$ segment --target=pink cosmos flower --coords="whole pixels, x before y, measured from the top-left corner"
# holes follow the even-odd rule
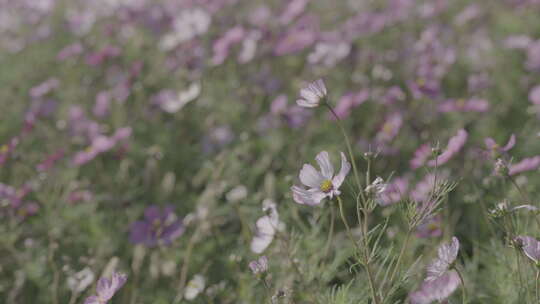
[[[440,214],[435,216],[427,219],[417,227],[416,234],[417,237],[423,238],[438,237],[442,235],[441,222],[441,218]]]
[[[350,115],[352,109],[362,104],[369,99],[370,93],[368,89],[364,89],[356,92],[351,92],[344,95],[339,99],[335,108],[334,107],[334,111],[339,118],[343,119]],[[336,118],[332,115],[330,117],[333,121]]]
[[[530,90],[529,95],[529,101],[535,105],[540,105],[540,85],[537,85]]]
[[[509,175],[515,175],[520,173],[537,169],[540,165],[540,156],[533,156],[535,157],[526,158],[515,164],[510,165],[509,170]]]
[[[211,60],[213,65],[219,65],[223,63],[226,59],[228,57],[230,48],[234,45],[241,42],[245,36],[246,32],[244,28],[240,26],[235,26],[224,33],[223,36],[216,40],[213,45],[213,50],[214,54]]]
[[[83,304],[107,304],[108,302],[121,287],[126,283],[127,277],[125,274],[115,272],[110,279],[106,278],[100,278],[98,282],[96,287],[97,295],[88,297]]]
[[[81,43],[77,42],[64,47],[59,53],[58,52],[56,59],[59,61],[63,61],[71,57],[81,54],[83,51],[83,47]]]
[[[385,191],[381,194],[378,203],[383,206],[387,206],[396,203],[400,201],[406,197],[409,184],[408,179],[403,177],[398,177],[393,179],[391,183],[387,184]]]
[[[415,151],[413,159],[410,160],[410,168],[414,170],[420,167],[425,164],[432,154],[431,147],[427,144],[423,144]]]
[[[288,4],[281,16],[279,16],[279,22],[283,25],[289,24],[292,21],[298,16],[302,13],[303,13],[309,1],[310,0],[293,0],[288,2]]]
[[[296,102],[299,106],[311,108],[319,106],[321,100],[327,96],[327,90],[324,81],[321,79],[319,79],[310,83],[305,87],[300,90],[300,94],[302,98],[297,100]]]
[[[375,140],[378,144],[382,144],[390,142],[398,133],[403,123],[403,119],[400,113],[397,112],[389,115],[379,131],[376,135]]]
[[[438,257],[427,267],[427,277],[418,290],[410,294],[409,298],[412,304],[428,304],[437,301],[442,301],[451,295],[460,284],[460,278],[456,271],[452,269],[458,254],[459,248],[459,241],[456,237],[452,237],[451,243],[441,245],[438,249]]]
[[[301,51],[312,45],[317,39],[319,33],[318,30],[318,19],[313,16],[304,16],[295,23],[276,43],[274,49],[274,53],[278,56],[293,54]]]
[[[332,198],[336,195],[341,195],[339,189],[350,170],[351,164],[347,160],[344,153],[341,151],[341,168],[338,174],[334,176],[334,169],[329,159],[329,155],[326,151],[322,151],[315,157],[321,171],[317,171],[311,164],[304,164],[299,176],[301,181],[308,189],[296,186],[291,188],[295,202],[312,206],[320,204],[325,197]]]
[[[439,105],[439,111],[444,113],[447,112],[486,112],[489,108],[489,104],[487,100],[483,99],[475,98],[469,99],[450,99],[444,102]]]
[[[252,261],[249,263],[249,267],[250,269],[255,275],[265,273],[268,269],[268,258],[265,256],[261,256],[259,259]]]
[[[516,142],[516,138],[514,134],[512,134],[509,139],[505,146],[501,147],[497,144],[493,138],[489,137],[485,138],[484,142],[488,150],[488,152],[490,152],[496,157],[500,154],[508,151],[513,148]]]
[[[514,239],[518,242],[526,256],[530,259],[536,264],[539,264],[540,260],[540,242],[538,242],[535,238],[528,236],[519,236]]]
[[[38,98],[43,96],[47,94],[58,87],[60,85],[60,81],[58,79],[54,78],[50,78],[48,79],[42,83],[30,89],[30,96],[33,98]]]
[[[428,162],[428,166],[433,167],[444,164],[450,160],[453,156],[459,152],[464,145],[468,137],[468,133],[464,129],[460,129],[457,134],[449,140],[446,150],[435,159]]]

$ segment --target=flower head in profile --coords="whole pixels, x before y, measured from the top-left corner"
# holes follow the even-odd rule
[[[125,283],[127,279],[127,275],[120,273],[114,273],[110,279],[106,278],[100,278],[98,282],[96,287],[97,295],[91,296],[86,299],[84,304],[106,304],[114,295]]]
[[[347,160],[344,153],[341,151],[341,168],[338,174],[334,176],[334,169],[329,159],[329,155],[325,150],[316,156],[316,160],[320,168],[320,171],[316,170],[311,164],[305,164],[301,170],[299,176],[300,180],[308,189],[296,186],[292,187],[294,201],[300,204],[311,205],[311,206],[320,204],[323,199],[327,197],[332,198],[336,195],[341,195],[339,189],[350,170],[351,165]]]
[[[443,154],[438,155],[436,159],[431,160],[428,162],[428,166],[433,167],[437,167],[435,166],[441,165],[447,162],[455,155],[461,150],[468,138],[468,133],[464,129],[460,129],[456,135],[449,139],[446,149],[441,153]]]
[[[520,247],[528,258],[532,260],[535,264],[540,266],[540,242],[538,242],[535,238],[528,236],[517,236],[514,241]]]
[[[265,256],[261,256],[259,259],[252,261],[249,263],[249,267],[252,272],[256,275],[265,273],[268,269],[268,258]]]
[[[494,139],[490,137],[485,138],[484,142],[488,150],[488,153],[490,153],[496,158],[513,148],[516,142],[516,138],[514,134],[512,134],[509,139],[505,146],[502,147],[496,143]]]
[[[132,224],[130,234],[130,242],[137,244],[142,244],[149,247],[153,247],[161,244],[166,245],[171,244],[173,241],[184,233],[185,227],[182,220],[177,217],[174,212],[172,207],[168,206],[163,209],[155,205],[147,208],[144,213],[144,220],[138,221]]]
[[[283,224],[279,220],[279,215],[277,211],[276,203],[270,199],[265,199],[263,202],[263,211],[265,215],[258,219],[256,223],[256,231],[251,243],[251,250],[255,253],[259,254],[263,252],[272,242],[277,230],[282,228]]]
[[[438,249],[438,258],[434,260],[432,264],[428,266],[427,273],[426,281],[432,281],[436,279],[445,274],[448,270],[452,268],[455,261],[456,260],[460,245],[459,240],[455,237],[453,237],[451,242],[441,245]]]
[[[427,273],[427,277],[423,282],[418,290],[412,292],[409,296],[411,304],[428,304],[437,301],[442,301],[452,294],[460,284],[460,279],[458,273],[453,268],[459,249],[459,242],[457,238],[453,237],[451,242],[441,245],[438,250],[438,256],[433,263],[428,266]]]
[[[327,90],[323,80],[319,79],[310,83],[305,87],[300,90],[300,94],[302,98],[297,100],[297,103],[299,106],[311,108],[319,106],[321,100],[327,96]]]

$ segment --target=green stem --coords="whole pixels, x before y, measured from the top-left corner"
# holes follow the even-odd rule
[[[404,254],[405,250],[408,246],[408,245],[410,238],[411,233],[411,229],[408,229],[405,240],[401,248],[400,253],[398,257],[397,261],[395,265],[392,273],[388,282],[391,284],[393,284],[393,280],[396,274],[401,262],[401,260]]]
[[[537,268],[535,280],[535,287],[536,303],[540,303],[539,290],[539,284],[540,273],[540,269]]]
[[[334,208],[332,204],[330,204],[330,210],[331,214],[330,215],[331,219],[329,233],[328,232],[327,242],[325,248],[325,258],[329,257],[328,256],[330,247],[333,239],[334,229],[334,224],[335,212]]]
[[[373,300],[375,304],[380,304],[380,302],[376,292],[372,273],[370,267],[369,263],[370,263],[368,255],[369,253],[368,251],[369,249],[367,241],[367,234],[363,234],[364,244],[364,266],[368,275],[368,279]],[[347,234],[351,241],[354,245],[358,254],[361,250],[354,238],[351,231],[345,216],[343,207],[343,203],[340,197],[341,196],[337,196],[341,218],[345,226]],[[367,216],[364,220],[364,227],[368,226],[367,225]]]
[[[462,287],[462,303],[465,304],[466,304],[467,300],[467,297],[465,283],[463,277],[461,273],[457,267],[454,268],[460,279]]]

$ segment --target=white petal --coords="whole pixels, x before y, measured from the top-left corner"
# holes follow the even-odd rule
[[[300,96],[309,102],[314,103],[318,103],[319,99],[320,99],[314,91],[310,88],[305,88],[300,91]]]
[[[336,190],[341,186],[345,178],[348,174],[351,168],[351,165],[347,160],[344,153],[342,151],[341,154],[341,168],[339,174],[334,177],[332,181],[333,185]]]
[[[316,156],[316,160],[319,165],[321,169],[321,172],[324,178],[328,180],[331,180],[334,174],[334,169],[329,159],[329,155],[326,151],[322,151]]]
[[[298,106],[311,108],[319,106],[317,102],[312,102],[302,99],[298,99],[296,102]]]
[[[301,182],[305,185],[312,188],[319,188],[321,184],[324,180],[324,177],[312,166],[308,164],[305,164],[301,170],[300,173],[299,177]]]
[[[313,206],[316,205],[320,204],[320,203],[327,195],[323,192],[316,189],[306,190],[296,186],[294,186],[290,189],[293,191],[293,198],[296,202],[300,204]]]

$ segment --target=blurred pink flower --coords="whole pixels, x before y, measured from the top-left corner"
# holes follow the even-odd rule
[[[475,98],[469,99],[450,99],[444,102],[439,105],[439,111],[444,113],[445,112],[486,112],[489,108],[489,104],[487,100],[483,99]]]
[[[414,157],[410,161],[410,168],[414,170],[420,167],[425,164],[432,154],[431,148],[429,144],[422,144],[414,153]]]
[[[428,166],[433,167],[438,166],[444,164],[449,161],[452,157],[460,151],[464,145],[468,137],[468,133],[464,129],[460,129],[456,135],[450,139],[445,150],[435,159],[428,162]]]
[[[540,156],[533,156],[535,157],[526,158],[515,164],[510,165],[508,174],[511,175],[515,175],[524,172],[528,171],[535,170],[540,166]]]
[[[350,92],[342,96],[338,101],[334,111],[339,118],[343,119],[350,115],[352,109],[362,104],[369,99],[370,93],[368,89],[364,89],[356,92]],[[332,115],[330,117],[333,121],[336,118]]]

